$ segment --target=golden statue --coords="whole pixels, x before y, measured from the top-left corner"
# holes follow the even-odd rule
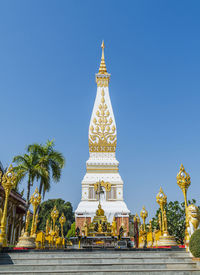
[[[112,235],[115,236],[117,235],[117,228],[116,219],[114,215],[112,225]]]
[[[187,230],[189,234],[190,238],[191,236],[194,232],[194,231],[198,229],[200,222],[200,212],[198,207],[193,204],[192,204],[188,206],[187,209],[186,214],[187,212],[186,218],[187,216],[187,222],[186,224],[188,225]]]
[[[103,232],[102,225],[103,224],[99,223],[98,228],[98,233],[102,233]]]
[[[86,236],[87,238],[88,234],[88,227],[86,219],[85,218],[84,224],[82,230],[82,231],[85,237]]]
[[[101,207],[101,205],[99,202],[98,208],[96,212],[96,215],[99,216],[104,216],[104,211]]]

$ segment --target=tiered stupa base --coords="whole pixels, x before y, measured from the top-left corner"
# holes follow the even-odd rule
[[[168,232],[165,232],[162,237],[161,235],[158,242],[158,246],[177,246],[177,243],[174,237],[169,235]]]
[[[34,248],[36,247],[35,242],[35,238],[33,237],[28,236],[28,234],[24,233],[24,235],[20,237],[18,242],[16,246],[16,247],[20,248],[18,247],[29,248]]]

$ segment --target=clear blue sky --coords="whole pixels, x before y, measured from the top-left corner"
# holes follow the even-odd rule
[[[118,131],[117,158],[120,163],[120,172],[124,182],[124,198],[132,213],[139,212],[144,204],[152,217],[157,207],[155,197],[161,185],[170,200],[183,200],[183,196],[176,183],[176,175],[182,162],[193,179],[187,197],[196,199],[200,205],[200,122],[200,34],[199,1],[110,1],[35,1],[0,1],[0,118],[1,122],[0,139],[0,160],[6,166],[11,162],[14,155],[24,153],[27,145],[35,142],[43,143],[48,139],[55,139],[56,149],[60,150],[66,158],[66,166],[60,183],[53,186],[46,198],[62,198],[72,203],[75,209],[81,197],[81,181],[85,173],[85,163],[88,158],[88,127],[96,92],[95,74],[99,67],[101,52],[101,40],[105,40],[105,52],[107,68],[111,74],[110,93]]]

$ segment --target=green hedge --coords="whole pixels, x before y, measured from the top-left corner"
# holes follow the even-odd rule
[[[189,242],[189,248],[193,256],[197,258],[200,258],[200,229],[199,229],[195,231],[192,235]]]

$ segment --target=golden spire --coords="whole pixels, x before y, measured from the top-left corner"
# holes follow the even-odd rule
[[[102,54],[100,66],[98,74],[108,74],[107,71],[105,61],[104,52],[105,44],[104,46],[104,42],[103,40],[101,46],[102,50]]]

